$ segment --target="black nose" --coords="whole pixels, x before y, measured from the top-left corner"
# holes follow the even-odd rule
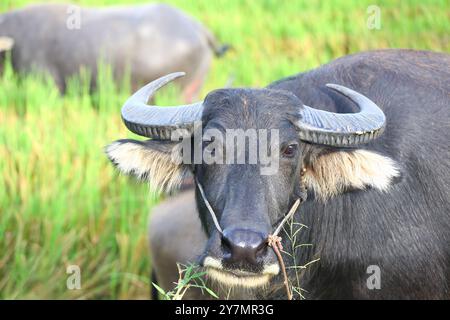
[[[224,259],[228,262],[240,264],[257,264],[257,258],[265,255],[267,251],[267,245],[266,236],[262,233],[246,229],[224,229],[222,239],[222,244],[225,254]]]

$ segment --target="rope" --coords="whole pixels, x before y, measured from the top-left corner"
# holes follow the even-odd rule
[[[295,213],[301,202],[301,200],[299,197],[294,203],[289,211],[285,216],[278,226],[275,231],[275,232],[271,235],[276,237],[282,229],[284,225],[293,215]]]
[[[282,238],[278,236],[279,233],[282,229],[284,225],[293,215],[295,213],[301,202],[301,200],[299,197],[294,203],[288,213],[283,219],[278,226],[273,234],[269,235],[267,240],[268,246],[272,248],[276,255],[278,259],[282,273],[283,271],[284,283],[288,298],[288,300],[292,300],[293,296],[289,284],[285,264],[280,252],[283,250],[282,243],[281,245]]]
[[[215,213],[208,200],[207,199],[202,186],[201,185],[196,176],[195,177],[195,181],[197,186],[199,190],[203,200],[206,206],[209,211],[214,223],[216,228],[219,232],[219,233],[223,235],[223,232],[221,228]]]
[[[286,289],[288,300],[292,300],[293,296],[291,290],[289,286],[288,278],[284,261],[281,255],[280,251],[284,250],[283,249],[281,242],[282,238],[274,235],[269,235],[268,238],[267,243],[268,241],[268,246],[272,247],[277,257],[280,264],[280,267],[283,273],[284,280],[284,284]]]

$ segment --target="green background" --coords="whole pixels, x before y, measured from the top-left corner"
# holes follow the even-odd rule
[[[61,97],[51,82],[33,74],[21,80],[7,67],[0,80],[0,298],[43,298],[47,299],[88,298],[114,299],[121,298],[148,298],[151,262],[149,258],[146,233],[148,213],[159,197],[149,192],[148,188],[116,173],[103,154],[103,147],[115,139],[135,136],[127,132],[120,119],[120,107],[130,92],[127,86],[115,86],[110,79],[109,70],[106,66],[101,74],[101,84],[97,94],[90,95],[84,80],[73,80],[66,96]],[[267,0],[263,1],[202,0],[190,1],[168,1],[192,15],[209,27],[221,42],[229,43],[234,47],[223,59],[215,59],[202,94],[225,85],[230,77],[234,77],[234,86],[264,86],[277,79],[316,67],[337,57],[364,50],[384,48],[410,48],[450,52],[450,10],[448,1],[298,1]],[[81,267],[81,290],[67,290],[66,285],[66,268],[70,263]],[[375,4],[381,9],[381,29],[372,31],[367,28],[368,6]],[[33,2],[3,0],[0,4],[1,13]],[[177,94],[167,90],[157,99],[157,103],[177,103]],[[73,1],[85,5],[113,5],[117,1]],[[123,0],[120,4],[144,2]]]

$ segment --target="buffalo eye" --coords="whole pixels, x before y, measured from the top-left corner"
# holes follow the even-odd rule
[[[292,144],[288,145],[282,149],[282,156],[286,158],[291,158],[295,156],[297,152],[298,146],[297,144]]]
[[[205,150],[213,157],[215,156],[216,150],[216,149],[211,147],[210,144],[216,139],[213,137],[209,138],[204,138],[202,142],[203,146],[203,150]]]

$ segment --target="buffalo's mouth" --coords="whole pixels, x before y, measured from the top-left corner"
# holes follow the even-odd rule
[[[203,264],[210,279],[228,287],[240,287],[251,288],[262,287],[268,284],[272,277],[276,276],[280,270],[278,263],[269,264],[264,266],[261,272],[253,272],[242,270],[224,268],[221,262],[214,258],[208,256],[204,259]]]

